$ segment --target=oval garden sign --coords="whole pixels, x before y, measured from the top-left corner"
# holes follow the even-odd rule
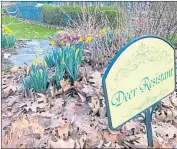
[[[110,129],[114,130],[126,122],[147,109],[148,109],[156,103],[171,93],[175,90],[175,51],[172,45],[168,42],[160,37],[154,36],[144,36],[134,40],[128,44],[120,50],[118,52],[109,65],[103,77],[103,88],[105,97],[108,116],[109,125]]]

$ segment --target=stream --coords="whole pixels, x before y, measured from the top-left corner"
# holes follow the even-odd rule
[[[28,65],[31,65],[33,62],[36,56],[36,54],[38,54],[38,58],[39,62],[43,62],[42,61],[45,55],[45,53],[47,53],[52,50],[53,47],[50,45],[50,41],[47,39],[39,39],[41,40],[37,40],[25,41],[25,47],[22,47],[16,50],[17,52],[17,54],[13,55],[10,56],[9,59],[12,64],[16,66],[22,66],[20,67],[26,66],[25,63]]]

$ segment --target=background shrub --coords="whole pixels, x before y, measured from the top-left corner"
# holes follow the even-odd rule
[[[81,21],[89,19],[89,15],[92,15],[92,17],[95,17],[95,20],[98,25],[104,25],[106,24],[102,22],[106,20],[108,24],[107,23],[108,27],[110,25],[116,27],[119,25],[120,26],[119,22],[115,20],[122,18],[121,25],[123,25],[124,19],[124,15],[122,11],[120,10],[115,6],[88,6],[84,7],[78,6],[65,6],[47,5],[43,5],[42,8],[43,15],[43,19],[44,23],[65,27],[70,24],[71,25],[73,26],[77,24]]]

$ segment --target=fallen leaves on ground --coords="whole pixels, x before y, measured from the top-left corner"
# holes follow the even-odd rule
[[[24,97],[24,92],[18,89],[19,81],[15,81],[20,71],[14,68],[13,73],[7,74],[4,73],[2,77],[3,82],[2,87],[5,95],[2,99],[2,147],[7,148],[53,148],[122,148],[147,148],[147,141],[146,130],[144,122],[139,118],[135,120],[132,120],[123,125],[119,130],[111,131],[108,126],[108,121],[102,88],[101,71],[95,71],[89,67],[89,68],[83,66],[79,73],[83,78],[74,82],[74,86],[72,86],[68,80],[61,80],[62,91],[60,90],[56,96],[50,97],[46,94],[38,93],[33,96]],[[177,143],[177,108],[176,91],[172,95],[164,99],[153,115],[153,120],[152,127],[153,133],[154,147],[161,148],[173,148]],[[73,89],[77,93],[75,94],[69,95]]]

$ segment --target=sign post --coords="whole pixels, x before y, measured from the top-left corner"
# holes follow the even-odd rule
[[[148,146],[153,147],[152,127],[151,125],[153,112],[160,101],[170,94],[175,90],[175,81],[176,77],[175,64],[175,51],[173,47],[169,42],[162,38],[157,36],[144,36],[134,40],[118,51],[116,55],[108,66],[104,74],[102,81],[106,105],[108,116],[108,120],[109,126],[112,131],[117,129],[130,120],[136,117],[143,112],[145,112],[144,120],[146,125],[146,129],[148,141]]]
[[[152,128],[151,124],[152,120],[151,121],[152,117],[150,111],[150,109],[147,109],[145,113],[145,122],[147,134],[148,141],[148,145],[149,147],[153,147],[153,139],[152,132]]]

